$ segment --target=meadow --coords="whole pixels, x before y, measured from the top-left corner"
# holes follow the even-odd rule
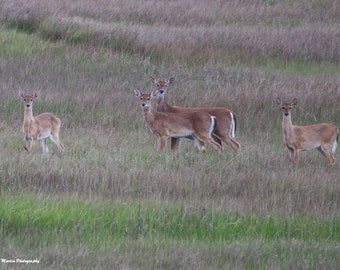
[[[292,111],[293,124],[308,125],[322,122],[331,123],[340,128],[340,2],[328,0],[277,1],[273,0],[243,1],[162,1],[106,0],[48,1],[1,0],[0,5],[0,77],[1,81],[0,132],[0,269],[296,269],[336,269],[340,263],[340,149],[334,154],[338,161],[333,166],[317,151],[302,152],[298,166],[293,166],[283,145],[280,108],[275,103],[277,96],[287,102],[297,97],[298,104]],[[236,139],[241,145],[239,153],[224,144],[221,156],[208,146],[205,154],[201,154],[191,141],[183,140],[179,151],[159,153],[155,137],[146,126],[139,104],[132,91],[137,88],[146,93],[155,88],[148,76],[164,79],[174,75],[175,80],[168,90],[168,103],[191,107],[217,106],[234,110],[238,120]],[[40,96],[34,103],[33,113],[52,112],[62,120],[60,138],[65,146],[65,155],[59,154],[55,145],[49,142],[50,154],[44,156],[38,144],[32,155],[23,150],[24,136],[21,131],[24,112],[23,103],[18,94],[21,89],[29,94],[39,90]],[[40,263],[10,262],[17,259],[36,260]]]

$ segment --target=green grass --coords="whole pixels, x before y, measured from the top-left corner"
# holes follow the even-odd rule
[[[90,245],[104,245],[116,240],[144,238],[211,242],[220,241],[254,240],[259,239],[267,241],[294,239],[301,241],[321,241],[330,240],[335,242],[340,241],[340,219],[321,220],[311,216],[300,216],[288,218],[269,215],[265,217],[226,212],[203,208],[186,208],[182,205],[171,203],[130,201],[122,203],[81,201],[81,199],[59,198],[48,197],[35,199],[32,195],[14,196],[2,194],[1,199],[1,232],[3,236],[10,235],[24,235],[28,230],[31,235],[37,234],[42,239],[51,237],[50,232],[56,233],[54,241],[58,242],[58,234],[72,235],[78,242],[83,241]]]
[[[39,52],[43,52],[52,47],[47,41],[39,40],[36,39],[32,36],[26,34],[15,29],[13,30],[5,30],[7,31],[2,30],[0,36],[1,43],[0,44],[0,56],[9,55],[13,57],[29,57],[35,55]]]
[[[304,265],[312,268],[321,265],[331,266],[337,263],[336,252],[331,246],[336,244],[340,239],[340,219],[324,221],[312,216],[299,216],[288,218],[272,215],[264,217],[227,211],[220,211],[198,207],[186,207],[180,204],[151,201],[129,201],[118,203],[58,197],[45,197],[34,198],[34,195],[15,196],[2,193],[0,200],[0,208],[1,224],[0,235],[3,240],[2,254],[6,254],[6,246],[9,250],[14,241],[23,240],[21,247],[33,249],[32,258],[39,258],[43,267],[62,264],[67,267],[91,264],[91,260],[77,261],[83,256],[80,252],[84,252],[92,257],[103,256],[114,247],[118,256],[121,252],[130,254],[130,264],[144,268],[147,264],[158,265],[149,254],[153,253],[159,256],[159,261],[182,268],[189,260],[170,260],[170,256],[177,258],[179,254],[196,251],[209,257],[209,250],[214,251],[213,261],[207,261],[203,258],[197,258],[197,262],[204,267],[217,268],[227,265],[259,268],[273,263],[272,253],[277,254],[276,261],[286,261],[286,265],[290,263],[295,264],[304,258]],[[79,248],[76,260],[66,261],[62,254],[54,254],[50,260],[45,251],[41,254],[36,254],[42,249],[58,250],[65,245]],[[246,257],[254,252],[259,253],[260,260],[253,261],[253,257]],[[144,251],[143,257],[134,256]],[[323,259],[315,258],[317,252]],[[246,243],[254,243],[252,247]],[[69,250],[72,254],[77,251]]]
[[[298,76],[300,75],[305,76],[331,76],[331,77],[339,75],[339,62],[309,61],[287,61],[280,59],[275,59],[271,58],[270,60],[264,61],[263,65],[260,65],[264,71],[269,71],[277,73],[281,73]],[[259,64],[256,62],[255,66]]]

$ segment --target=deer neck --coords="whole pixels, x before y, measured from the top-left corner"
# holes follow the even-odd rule
[[[287,116],[283,116],[282,123],[282,127],[284,138],[285,141],[288,142],[292,140],[294,140],[294,136],[295,136],[294,132],[294,128],[292,124],[291,116],[290,114],[286,117]]]
[[[155,117],[154,113],[151,108],[147,107],[149,108],[143,108],[143,115],[145,120],[149,126],[152,126],[153,120],[154,122]]]
[[[166,97],[162,96],[158,99],[157,104],[157,111],[160,112],[166,112],[168,111],[170,106],[165,99],[165,98]]]
[[[32,108],[25,108],[24,115],[24,120],[22,128],[22,130],[26,135],[26,139],[32,138],[31,137],[34,120],[33,114],[32,112]]]
[[[25,108],[24,115],[24,123],[32,123],[30,122],[34,121],[33,112],[32,113],[32,108]]]

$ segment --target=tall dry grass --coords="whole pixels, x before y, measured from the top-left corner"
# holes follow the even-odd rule
[[[276,96],[288,101],[297,96],[298,105],[293,112],[293,122],[300,125],[321,122],[331,122],[339,127],[339,79],[334,75],[324,74],[321,70],[312,75],[291,74],[273,70],[269,72],[257,67],[238,65],[225,66],[219,63],[193,66],[187,66],[178,63],[171,66],[155,64],[150,59],[114,53],[106,50],[80,49],[61,43],[47,45],[43,42],[39,46],[33,35],[27,38],[25,47],[36,46],[31,55],[26,55],[25,51],[4,57],[3,70],[1,74],[3,103],[0,111],[3,118],[2,128],[3,153],[2,190],[12,190],[13,184],[18,191],[33,190],[56,194],[65,192],[82,196],[96,196],[121,200],[137,197],[184,201],[188,203],[210,204],[217,208],[229,205],[236,210],[264,214],[268,211],[279,212],[285,215],[305,212],[306,208],[322,216],[333,216],[337,213],[338,171],[340,166],[328,167],[324,158],[316,152],[302,154],[301,163],[297,171],[291,167],[282,143],[281,120],[280,110],[275,103]],[[180,152],[161,155],[156,150],[155,139],[146,127],[138,103],[133,95],[133,88],[153,89],[148,79],[149,75],[162,76],[173,74],[177,80],[169,89],[169,99],[171,103],[186,106],[223,106],[234,110],[238,116],[237,140],[242,144],[242,150],[237,154],[225,146],[222,157],[216,156],[209,150],[206,156],[199,156],[190,142],[185,141]],[[60,136],[67,149],[64,157],[53,156],[45,160],[38,151],[31,157],[22,151],[22,136],[20,132],[23,116],[23,105],[17,94],[21,88],[27,91],[40,90],[42,98],[34,103],[34,115],[49,110],[62,119],[63,124]],[[13,43],[24,34],[11,33],[2,37]],[[302,186],[295,186],[296,182],[303,181]],[[288,199],[292,200],[291,204],[284,201]]]
[[[1,17],[3,23],[21,28],[30,31],[37,31],[43,38],[55,40],[65,39],[72,43],[82,42],[99,46],[104,44],[113,49],[140,53],[144,54],[153,53],[154,57],[160,58],[169,57],[173,60],[185,57],[187,61],[201,57],[205,61],[212,59],[235,60],[244,60],[244,58],[276,56],[286,59],[317,60],[339,61],[340,56],[339,41],[339,27],[340,9],[338,1],[297,1],[293,3],[284,1],[257,1],[249,3],[248,1],[215,1],[207,5],[206,1],[188,1],[184,3],[176,1],[167,2],[141,1],[94,1],[49,2],[3,1],[3,5]]]

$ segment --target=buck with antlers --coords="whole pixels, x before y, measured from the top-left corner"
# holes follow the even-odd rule
[[[213,140],[212,136],[216,123],[215,118],[207,113],[199,111],[195,111],[177,114],[160,112],[153,111],[151,107],[151,100],[158,96],[158,90],[155,90],[148,94],[142,94],[141,91],[136,89],[134,92],[135,96],[140,100],[140,104],[143,112],[144,118],[152,133],[157,136],[160,151],[163,152],[166,146],[166,141],[168,137],[173,138],[181,138],[189,136],[193,138],[200,152],[204,152],[205,150],[203,141],[209,144],[218,152],[221,153],[222,149],[221,145]]]
[[[31,153],[34,149],[35,145],[35,140],[39,140],[41,144],[44,153],[48,153],[48,147],[46,141],[47,138],[50,138],[53,143],[55,143],[61,153],[64,153],[64,146],[61,142],[59,138],[59,133],[61,124],[61,120],[57,117],[50,113],[43,113],[39,115],[34,117],[32,112],[33,102],[39,95],[39,92],[34,92],[33,95],[25,95],[21,90],[18,95],[23,99],[25,111],[24,112],[24,120],[22,130],[25,135],[24,142],[24,149]],[[29,149],[28,147],[28,141],[31,141]]]
[[[221,144],[221,140],[222,141],[236,150],[239,150],[240,144],[234,139],[235,137],[237,122],[236,118],[236,114],[230,110],[224,108],[214,107],[192,108],[172,106],[166,102],[165,96],[168,85],[174,82],[174,77],[171,77],[167,80],[158,80],[151,76],[150,75],[150,79],[152,83],[156,84],[157,88],[159,91],[157,105],[157,111],[162,112],[179,113],[196,111],[205,112],[212,116],[216,117],[216,127],[213,136],[214,140]],[[171,149],[175,149],[178,144],[178,138],[174,138],[171,142]]]
[[[296,126],[292,124],[291,115],[291,110],[293,106],[297,104],[297,99],[295,98],[289,103],[283,103],[280,98],[277,98],[276,103],[281,107],[282,111],[282,123],[283,137],[284,143],[288,149],[290,154],[291,159],[294,164],[298,164],[299,152],[304,151],[315,149],[319,149],[320,153],[329,159],[329,160],[332,165],[335,161],[334,155],[337,145],[338,138],[339,134],[339,130],[333,125],[325,123],[316,124],[307,126]]]

